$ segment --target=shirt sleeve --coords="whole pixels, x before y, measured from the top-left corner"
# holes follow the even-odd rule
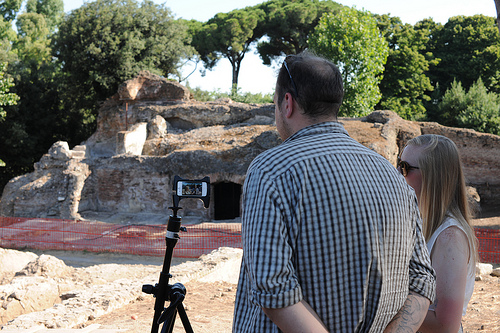
[[[250,300],[258,306],[266,308],[283,308],[299,302],[303,298],[301,288],[298,281],[292,259],[293,251],[290,245],[279,192],[272,180],[268,179],[261,171],[254,169],[247,174],[243,199],[242,232],[244,255],[243,253],[244,266],[250,287]]]
[[[431,265],[430,255],[429,255],[425,241],[422,232],[422,221],[416,207],[414,212],[415,230],[414,234],[415,238],[415,244],[409,267],[409,290],[427,298],[433,303],[435,299],[435,287],[436,279],[435,272]]]

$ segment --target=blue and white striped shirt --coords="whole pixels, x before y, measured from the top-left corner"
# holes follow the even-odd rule
[[[283,308],[297,303],[303,299],[309,303],[331,332],[381,332],[402,306],[410,290],[434,300],[435,278],[421,230],[421,224],[415,194],[395,168],[386,159],[352,139],[340,123],[328,122],[309,126],[297,132],[280,145],[260,154],[249,167],[243,193],[242,231],[244,252],[235,306],[233,332],[280,332],[263,312],[262,308]]]

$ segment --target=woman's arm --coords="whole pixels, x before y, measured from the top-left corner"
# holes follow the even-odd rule
[[[442,232],[438,237],[432,251],[431,256],[432,265],[436,273],[436,298],[435,311],[429,310],[423,323],[419,330],[421,333],[430,332],[458,332],[461,322],[467,275],[467,265],[469,258],[469,247],[467,237],[463,231],[456,227],[449,227]]]

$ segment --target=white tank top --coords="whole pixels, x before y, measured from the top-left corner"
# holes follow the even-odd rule
[[[467,267],[467,278],[466,282],[464,302],[463,306],[462,317],[466,314],[467,305],[471,298],[473,293],[475,280],[475,264],[474,255],[473,251],[469,251],[470,255]],[[462,226],[458,222],[457,220],[451,217],[446,217],[444,221],[437,229],[433,234],[427,243],[427,247],[430,254],[431,252],[436,240],[442,231],[452,226],[456,226],[465,232]],[[435,311],[435,305],[431,304],[428,310]]]

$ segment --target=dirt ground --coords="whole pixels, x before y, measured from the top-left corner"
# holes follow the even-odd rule
[[[220,333],[231,332],[236,289],[236,285],[228,282],[214,282],[210,283],[196,282],[189,282],[185,284],[187,292],[186,297],[183,303],[190,323],[194,332],[201,333],[212,333],[216,332]],[[155,299],[151,296],[145,294],[130,304],[112,313],[103,316],[87,323],[90,324],[100,324],[102,329],[123,329],[128,333],[142,333],[151,331],[154,309],[154,305]],[[173,332],[184,332],[185,330],[179,317],[177,315]]]
[[[231,332],[236,288],[235,284],[224,282],[204,283],[193,281],[185,284],[187,291],[184,303],[187,315],[194,332]],[[500,277],[482,276],[482,280],[476,281],[474,293],[468,307],[467,313],[463,320],[464,332],[500,332]],[[154,310],[154,298],[145,294],[126,306],[114,312],[88,322],[88,324],[100,324],[102,328],[109,328],[122,329],[129,333],[135,333],[150,332]],[[475,225],[487,228],[500,229],[500,216],[491,216],[475,220]],[[177,315],[173,332],[185,332],[182,323]]]
[[[211,280],[216,282],[202,282],[198,279],[192,279],[184,283],[187,293],[183,303],[189,320],[194,332],[231,332],[233,316],[237,277],[227,278],[230,272],[237,273],[238,267],[232,265],[230,269],[223,269],[221,273],[223,277]],[[463,320],[464,332],[480,331],[485,332],[500,332],[500,277],[488,276],[483,275],[475,284],[475,289],[466,314]],[[142,333],[151,331],[155,298],[151,295],[141,293],[136,299],[124,306],[104,315],[89,319],[77,328],[82,328],[94,324],[99,324],[101,329],[118,329],[128,333]],[[144,262],[144,257],[137,258],[124,256],[118,259],[113,255],[113,261],[106,261],[111,257],[104,254],[78,256],[78,254],[65,252],[56,256],[71,266],[95,267],[94,271],[99,271],[102,264],[115,263],[124,268],[116,269],[116,274],[134,281],[144,282],[143,278],[145,269]],[[474,225],[483,228],[500,229],[500,212],[483,214],[483,218],[475,219]],[[148,267],[153,270],[154,275],[160,272],[163,258],[148,257]],[[185,332],[181,320],[177,315],[173,332]],[[184,260],[177,262],[175,257],[173,265],[180,264]],[[177,283],[174,278],[169,283]],[[85,276],[78,276],[79,279],[85,279]],[[500,267],[497,263],[493,268]]]
[[[187,292],[184,303],[187,310],[187,315],[194,332],[221,332],[231,332],[234,304],[236,289],[236,285],[228,283],[203,283],[195,282],[186,284]],[[464,332],[500,332],[500,277],[487,277],[480,281],[476,281],[474,293],[463,321]],[[88,322],[88,324],[100,324],[102,328],[124,329],[127,333],[135,333],[150,332],[152,325],[154,299],[148,296],[144,296],[117,311]],[[177,317],[173,332],[184,332],[181,320]]]

